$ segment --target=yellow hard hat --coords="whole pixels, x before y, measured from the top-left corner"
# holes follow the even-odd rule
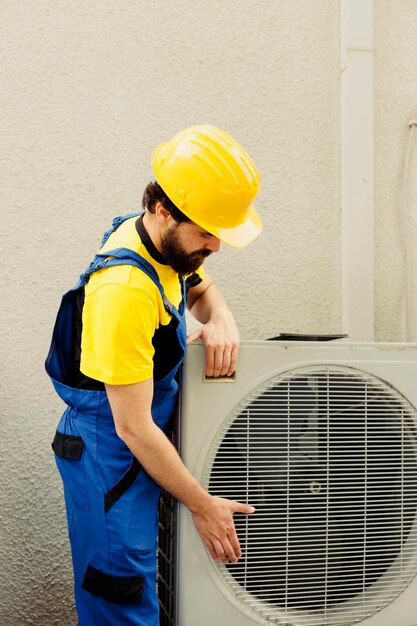
[[[244,247],[254,239],[262,230],[262,222],[252,203],[260,187],[260,176],[252,160],[244,149],[224,131],[209,125],[201,125],[188,128],[177,134],[169,141],[158,146],[152,154],[152,168],[157,181],[171,201],[191,220],[227,244],[234,247]]]

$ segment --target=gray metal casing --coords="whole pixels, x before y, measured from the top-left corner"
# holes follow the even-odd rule
[[[333,342],[300,342],[244,341],[241,346],[235,380],[204,380],[205,348],[200,344],[189,346],[184,366],[179,411],[179,445],[181,457],[190,471],[200,482],[204,482],[203,470],[211,444],[222,423],[245,396],[273,377],[297,367],[312,365],[342,365],[366,372],[379,378],[396,388],[413,406],[417,408],[417,344],[376,344]],[[244,626],[267,625],[271,623],[258,616],[235,598],[218,572],[219,565],[212,561],[194,527],[190,513],[184,505],[179,505],[177,543],[177,626]],[[417,626],[416,615],[417,580],[415,580],[390,604],[372,616],[360,622],[360,626]],[[301,626],[305,623],[300,619]]]

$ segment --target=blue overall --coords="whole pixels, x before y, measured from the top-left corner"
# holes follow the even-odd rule
[[[68,406],[59,422],[53,444],[56,462],[63,481],[68,525],[73,560],[75,596],[80,626],[159,626],[159,609],[156,591],[156,555],[157,547],[159,487],[145,471],[116,432],[111,410],[105,391],[76,388],[72,383],[75,310],[78,290],[83,290],[91,274],[100,268],[123,264],[132,264],[147,274],[159,289],[165,308],[177,321],[176,333],[181,355],[175,367],[161,380],[155,382],[152,409],[153,421],[167,434],[169,430],[171,417],[178,394],[176,375],[185,353],[186,341],[185,314],[185,286],[183,280],[183,297],[178,311],[166,298],[156,270],[141,256],[127,248],[118,248],[97,256],[75,286],[63,296],[54,329],[51,346],[46,362],[46,368],[57,392]],[[112,229],[105,234],[105,239],[129,216],[114,220]]]

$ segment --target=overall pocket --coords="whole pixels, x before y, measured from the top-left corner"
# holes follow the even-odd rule
[[[84,443],[82,438],[78,435],[64,433],[57,430],[52,444],[52,448],[55,454],[55,460],[63,482],[65,492],[76,509],[87,512],[89,511],[89,506],[86,482],[86,477],[84,463]]]

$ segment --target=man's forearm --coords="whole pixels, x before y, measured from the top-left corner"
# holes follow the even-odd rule
[[[196,319],[203,324],[207,323],[212,316],[216,312],[227,312],[231,314],[229,307],[225,299],[217,287],[213,282],[209,282],[203,291],[200,292],[196,297],[192,298],[189,304],[189,310]]]
[[[119,386],[106,385],[106,389],[113,412],[117,434],[126,444],[145,470],[157,483],[176,497],[192,510],[197,507],[210,497],[199,484],[183,464],[176,450],[169,440],[153,421],[151,415],[151,408],[153,389],[153,381],[149,380],[139,384]]]
[[[183,464],[176,450],[164,433],[154,423],[149,416],[147,423],[142,422],[140,428],[131,427],[119,429],[118,434],[141,464],[146,472],[162,487],[183,503],[193,512],[205,507],[210,496],[195,479]]]
[[[254,510],[250,506],[221,498],[213,497],[205,491],[183,464],[175,449],[165,435],[152,420],[151,409],[154,382],[150,379],[141,383],[117,386],[106,384],[106,390],[112,410],[117,434],[125,443],[149,475],[160,485],[186,505],[192,513],[194,523],[211,556],[224,562],[230,561],[234,562],[240,557],[240,548],[233,520],[233,514],[237,512],[249,514]]]

